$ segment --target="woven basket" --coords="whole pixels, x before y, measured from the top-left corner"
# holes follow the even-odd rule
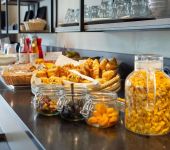
[[[102,84],[99,86],[92,89],[94,91],[107,90],[117,92],[120,90],[121,86],[120,80],[120,76],[118,74],[110,80],[106,82],[103,84]]]
[[[31,21],[24,22],[24,24],[26,31],[43,31],[44,30],[46,25],[46,21],[41,19],[32,19],[34,20],[29,20]]]
[[[2,78],[7,85],[12,85],[16,86],[21,85],[30,85],[30,82],[32,75],[22,75],[14,76],[8,75],[10,76],[4,75],[2,75]]]

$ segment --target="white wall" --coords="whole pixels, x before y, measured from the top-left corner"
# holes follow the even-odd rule
[[[94,33],[90,32],[78,33],[69,33],[47,34],[40,34],[40,35],[43,39],[43,44],[45,45],[63,47],[81,49],[104,51],[123,53],[137,54],[138,53],[153,53],[162,55],[170,58],[170,30],[166,30],[168,31],[150,31],[128,32],[100,32]]]

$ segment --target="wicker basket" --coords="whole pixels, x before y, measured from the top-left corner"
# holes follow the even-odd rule
[[[20,30],[21,32],[25,32],[26,30],[25,25],[23,24],[20,25]]]
[[[13,75],[15,76],[11,75],[2,75],[2,78],[7,85],[12,85],[16,86],[23,85],[30,85],[30,82],[32,75],[30,74],[26,75]]]
[[[46,25],[46,21],[41,19],[33,19],[31,20],[30,20],[26,22],[24,22],[24,24],[26,31],[43,31],[44,30]]]
[[[117,92],[120,90],[121,86],[120,80],[120,76],[118,74],[110,80],[106,82],[103,84],[102,84],[96,88],[94,88],[91,90],[98,91],[103,90],[107,90]]]
[[[31,83],[30,84],[31,78],[33,73],[32,70],[30,70],[32,66],[33,65],[22,65],[18,64],[20,65],[12,65],[5,68],[3,70],[1,74],[2,79],[5,84],[10,85],[18,86],[25,85],[30,85]]]

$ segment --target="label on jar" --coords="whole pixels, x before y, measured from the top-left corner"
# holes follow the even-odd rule
[[[27,53],[19,53],[19,63],[29,63],[29,54]]]
[[[30,58],[29,56],[30,60],[30,63],[35,63],[36,59],[38,58],[38,54],[36,53],[30,53]]]

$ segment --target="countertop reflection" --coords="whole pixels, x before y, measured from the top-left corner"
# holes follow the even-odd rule
[[[14,91],[7,90],[0,82],[0,93],[8,103],[33,133],[46,149],[51,150],[57,150],[55,149],[64,150],[137,150],[135,149],[142,150],[170,150],[170,135],[163,136],[157,137],[147,137],[137,135],[130,132],[125,129],[121,122],[114,127],[106,129],[102,129],[94,128],[89,126],[83,121],[75,123],[63,120],[58,116],[48,117],[42,116],[37,114],[32,103],[31,102],[34,96],[32,94],[29,89],[22,89]]]

